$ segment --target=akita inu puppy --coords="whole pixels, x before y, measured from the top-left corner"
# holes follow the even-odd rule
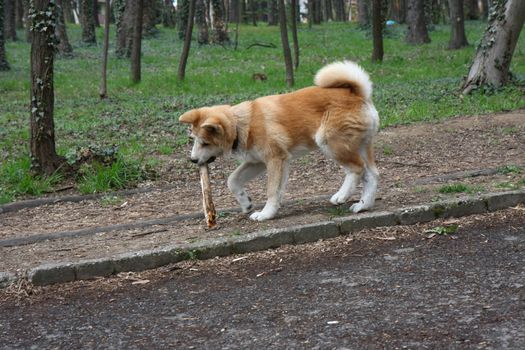
[[[180,116],[179,122],[192,124],[191,133],[194,140],[191,156],[191,161],[200,165],[214,161],[216,157],[231,153],[244,162],[229,176],[227,183],[245,213],[252,211],[252,202],[243,185],[267,170],[267,201],[263,209],[251,214],[250,219],[261,221],[273,218],[278,211],[287,181],[289,164],[294,155],[300,154],[304,151],[318,148],[328,157],[338,162],[345,172],[345,178],[341,187],[329,200],[336,205],[347,201],[362,178],[363,190],[360,201],[350,206],[353,212],[370,209],[374,203],[378,180],[378,174],[373,155],[373,139],[377,132],[379,123],[378,114],[371,100],[372,84],[367,73],[356,63],[345,61],[330,64],[319,70],[315,77],[315,86],[284,94],[263,97],[232,106],[224,105],[198,108],[187,112]]]

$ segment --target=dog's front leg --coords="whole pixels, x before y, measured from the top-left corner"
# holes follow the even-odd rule
[[[251,212],[253,208],[251,199],[246,191],[244,187],[246,183],[253,179],[265,171],[265,167],[264,163],[243,163],[229,176],[227,184],[230,190],[235,196],[241,207],[242,212],[245,213]]]
[[[267,201],[262,211],[254,212],[250,217],[252,220],[261,221],[270,219],[274,217],[279,209],[282,196],[283,195],[288,177],[289,162],[287,160],[277,159],[272,159],[267,164],[267,194],[268,196]]]

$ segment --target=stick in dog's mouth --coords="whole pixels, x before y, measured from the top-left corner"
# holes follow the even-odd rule
[[[212,200],[212,193],[210,184],[208,163],[203,165],[199,166],[200,178],[203,200],[203,208],[208,228],[213,228],[216,224],[216,210],[214,204]]]

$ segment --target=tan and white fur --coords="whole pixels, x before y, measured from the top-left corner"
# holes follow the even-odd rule
[[[224,105],[194,109],[183,114],[178,121],[192,125],[191,132],[194,142],[191,154],[192,163],[203,164],[213,161],[216,157],[231,153],[244,162],[228,177],[228,186],[238,201],[244,214],[252,211],[252,202],[244,187],[247,182],[267,171],[267,201],[263,209],[252,213],[249,218],[260,221],[273,218],[278,211],[287,181],[291,158],[308,150],[318,148],[328,157],[333,159],[341,165],[345,173],[343,184],[329,201],[335,205],[345,203],[355,190],[359,181],[363,180],[363,191],[360,201],[350,206],[353,212],[370,209],[374,204],[378,180],[378,173],[373,156],[373,139],[378,130],[379,122],[378,114],[371,100],[372,84],[367,73],[356,63],[345,61],[332,63],[319,70],[315,77],[315,85],[286,94],[267,96],[232,106]]]

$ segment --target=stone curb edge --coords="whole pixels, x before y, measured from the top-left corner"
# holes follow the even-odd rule
[[[474,197],[468,197],[403,208],[394,211],[368,212],[317,223],[254,232],[235,237],[222,237],[184,245],[171,245],[156,249],[125,253],[108,258],[86,260],[72,263],[60,263],[44,264],[30,270],[24,275],[17,275],[7,272],[0,272],[0,289],[22,279],[26,279],[34,285],[44,285],[104,277],[127,271],[142,271],[189,259],[207,259],[220,256],[258,251],[274,248],[287,244],[301,244],[335,237],[366,229],[384,226],[407,225],[428,222],[439,218],[458,217],[495,211],[525,203],[525,190],[508,192],[492,193]]]

